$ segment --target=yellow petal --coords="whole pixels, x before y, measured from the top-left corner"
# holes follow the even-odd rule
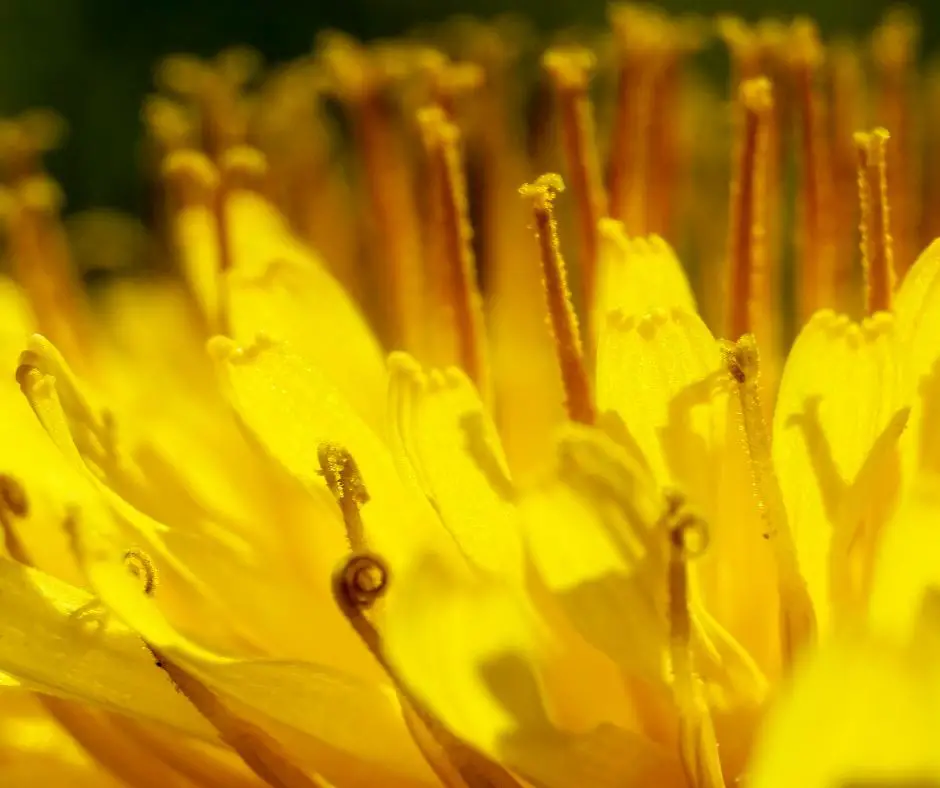
[[[30,310],[28,300],[22,291],[12,280],[5,276],[0,276],[0,307],[4,316],[0,324],[0,357],[7,366],[14,364],[18,353],[22,348],[24,342],[35,329],[35,320]]]
[[[940,354],[937,342],[940,337],[940,240],[933,242],[919,257],[908,271],[894,297],[894,311],[897,321],[897,333],[903,350],[910,358],[912,383],[928,372]]]
[[[107,708],[166,723],[184,732],[210,740],[214,738],[211,727],[180,697],[156,668],[138,636],[123,624],[106,616],[96,598],[86,592],[4,558],[0,558],[0,595],[3,599],[2,618],[4,635],[0,640],[0,668],[36,687],[67,698],[88,700]]]
[[[46,570],[60,578],[77,582],[78,578],[60,523],[64,520],[67,506],[82,500],[91,490],[80,473],[66,460],[35,417],[14,378],[11,374],[7,379],[0,380],[0,406],[5,416],[0,422],[0,472],[14,479],[27,490],[29,510],[19,529],[29,552]]]
[[[218,391],[210,365],[206,363],[204,341],[192,323],[191,316],[177,291],[154,282],[136,286],[111,286],[102,297],[106,337],[93,383],[77,380],[53,346],[38,338],[29,344],[32,360],[45,373],[54,377],[71,434],[84,461],[94,474],[135,508],[172,527],[181,524],[223,541],[233,550],[246,551],[245,539],[259,537],[258,521],[269,515],[272,479],[270,468],[244,439],[243,431]],[[175,462],[180,455],[189,458],[185,465]]]
[[[239,348],[226,338],[213,339],[211,350],[228,385],[232,403],[248,428],[257,436],[263,446],[298,479],[317,494],[322,495],[327,487],[320,473],[319,451],[321,444],[333,444],[347,450],[356,461],[369,498],[361,511],[369,547],[382,554],[396,567],[406,565],[419,547],[433,545],[455,557],[456,550],[427,501],[412,489],[406,489],[386,446],[353,410],[319,370],[284,345],[262,340],[249,348]]]
[[[669,677],[667,654],[668,645],[666,537],[661,525],[666,503],[645,471],[623,449],[591,429],[571,428],[560,442],[560,464],[555,476],[523,499],[528,550],[535,569],[572,624],[585,639],[613,659],[627,675],[639,678],[663,692]],[[698,671],[708,683],[714,704],[724,713],[745,706],[752,709],[763,702],[768,687],[752,658],[696,601],[692,603],[693,647]]]
[[[732,637],[751,650],[765,670],[774,668],[777,626],[766,611],[777,603],[772,553],[765,543],[745,446],[741,439],[742,416],[737,397],[729,397],[728,375],[722,368],[718,345],[698,315],[677,307],[630,318],[612,312],[599,338],[597,393],[599,409],[615,411],[638,450],[649,465],[657,486],[677,488],[709,524],[711,546],[696,570],[703,601]],[[743,673],[753,673],[753,662]]]
[[[564,391],[554,345],[546,319],[546,304],[537,244],[529,227],[531,221],[526,203],[516,197],[518,186],[526,180],[525,168],[514,170],[519,178],[512,178],[508,171],[500,171],[487,188],[492,190],[483,242],[487,245],[482,256],[493,277],[485,292],[487,323],[491,350],[491,366],[496,397],[494,413],[514,478],[523,481],[539,471],[544,458],[550,452],[552,430],[566,420]]]
[[[940,677],[934,652],[930,658],[922,653],[844,634],[827,644],[794,675],[792,683],[772,707],[752,762],[747,784],[756,788],[827,788],[838,785],[932,785],[940,780],[940,750],[936,745],[936,732],[940,727]]]
[[[590,642],[630,672],[656,682],[663,682],[666,668],[665,651],[667,638],[665,568],[662,539],[655,526],[662,513],[662,502],[651,480],[620,447],[591,430],[570,428],[559,446],[559,462],[552,476],[522,500],[528,550],[533,566],[577,630]]]
[[[822,632],[837,613],[832,604],[839,604],[843,614],[862,603],[868,583],[868,570],[863,565],[860,577],[848,578],[857,559],[866,564],[878,534],[896,502],[901,474],[897,440],[907,418],[905,371],[897,350],[895,321],[882,312],[858,324],[824,310],[812,318],[795,342],[784,369],[774,417],[773,456],[800,564],[814,604]],[[842,587],[830,586],[831,579],[841,577]]]
[[[764,377],[762,363],[759,375],[756,368],[740,381],[726,370],[722,386],[713,393],[717,435],[711,451],[709,466],[700,472],[708,491],[705,498],[690,498],[709,525],[709,548],[695,563],[695,574],[706,607],[768,676],[776,675],[781,665],[780,586],[784,579],[778,572],[777,557],[785,550],[786,532],[783,507],[771,459],[770,430],[766,422],[762,398]],[[730,353],[741,353],[746,346],[736,346]]]
[[[190,150],[180,150],[168,156],[163,165],[163,176],[169,179],[178,179],[190,199],[184,199],[174,212],[171,228],[172,237],[186,282],[210,325],[217,325],[220,317],[219,273],[222,264],[217,219],[211,207],[212,192],[218,188],[219,172],[204,154]]]
[[[515,493],[497,433],[473,385],[464,373],[455,368],[425,374],[411,356],[397,352],[390,359],[389,415],[391,423],[390,436],[397,453],[403,458],[437,511],[445,527],[474,566],[504,576],[521,575],[523,564],[519,525],[514,504]]]
[[[150,598],[140,587],[140,580],[127,571],[118,547],[92,528],[84,527],[78,533],[78,550],[87,578],[103,603],[153,647],[226,699],[232,699],[263,727],[267,719],[293,733],[292,746],[309,738],[311,765],[330,779],[341,776],[330,773],[351,759],[365,760],[379,775],[385,770],[400,777],[421,781],[428,775],[427,768],[406,733],[396,695],[387,686],[359,681],[340,671],[331,670],[317,664],[288,661],[234,659],[220,655],[178,632],[165,617],[157,601],[163,593],[159,584]],[[330,763],[317,764],[314,757],[324,745],[336,756]]]
[[[110,507],[138,534],[129,543],[143,542],[149,552],[207,600],[229,611],[225,616],[211,615],[215,627],[234,618],[243,636],[273,653],[299,658],[314,654],[331,664],[345,664],[364,675],[378,674],[371,658],[361,649],[332,603],[328,580],[330,571],[346,548],[342,528],[309,527],[308,522],[337,522],[337,507],[330,497],[311,498],[296,481],[245,437],[241,425],[219,393],[205,396],[199,391],[175,390],[169,380],[163,392],[165,403],[135,415],[148,418],[137,426],[138,435],[129,435],[123,421],[96,407],[50,343],[36,338],[24,358],[37,366],[20,376],[24,389],[45,426]],[[315,611],[323,624],[320,633],[297,632],[290,611],[301,604]],[[90,511],[100,508],[99,496],[90,502],[74,495],[71,501]],[[189,459],[182,467],[175,459],[181,455]]]
[[[710,452],[722,425],[716,422],[711,397],[720,360],[717,344],[700,319],[693,313],[678,309],[659,309],[646,315],[632,317],[611,313],[600,331],[598,351],[596,396],[599,411],[614,410],[621,418],[647,460],[658,484],[679,486],[692,500],[707,500],[711,493],[708,472],[714,465]]]
[[[182,788],[197,788],[194,784],[138,742],[128,737],[121,727],[122,719],[117,715],[112,716],[99,710],[90,709],[81,704],[55,697],[40,697],[42,704],[53,718],[100,764],[111,774],[128,784],[144,788],[157,788],[169,784],[178,785]]]
[[[402,578],[389,590],[382,629],[387,656],[405,684],[452,733],[539,785],[558,787],[576,785],[611,786],[629,784],[630,778],[666,786],[679,774],[675,760],[639,736],[607,727],[583,735],[567,734],[555,728],[546,714],[540,682],[546,656],[545,627],[525,600],[491,580],[455,576],[435,562],[428,562]]]
[[[95,764],[74,740],[44,712],[36,698],[25,692],[5,690],[0,696],[0,758],[5,784],[25,788],[40,788],[51,785],[73,788],[117,788],[118,783]]]
[[[234,190],[228,195],[227,209],[233,269],[225,276],[231,334],[238,343],[250,343],[259,332],[289,343],[295,351],[320,370],[373,428],[380,426],[384,407],[385,383],[384,360],[377,341],[353,301],[312,252],[290,233],[284,220],[264,198],[247,190]]]
[[[886,527],[879,550],[871,598],[870,612],[872,625],[879,631],[902,637],[910,636],[919,613],[920,601],[926,588],[940,585],[940,552],[937,548],[936,530],[940,507],[940,476],[934,473],[924,473],[917,479],[895,515]]]
[[[926,589],[940,584],[940,557],[936,548],[936,525],[940,510],[940,450],[936,438],[938,420],[940,416],[940,363],[935,363],[933,369],[921,378],[908,432],[904,437],[913,476],[895,515],[884,529],[875,569],[870,610],[872,624],[880,631],[900,637],[909,637],[919,614],[921,598]]]
[[[603,322],[612,311],[618,311],[629,317],[644,315],[658,309],[679,309],[694,314],[698,310],[685,272],[668,243],[658,236],[628,238],[621,222],[604,218],[598,226],[601,241],[599,251],[597,295],[592,310],[595,332],[603,330]]]
[[[202,535],[189,533],[177,540],[166,525],[149,517],[131,505],[99,477],[100,466],[93,462],[86,463],[77,445],[101,463],[112,461],[109,424],[99,417],[61,358],[50,344],[38,336],[23,357],[31,366],[21,367],[20,382],[27,399],[42,424],[74,468],[78,470],[92,489],[91,493],[84,489],[80,497],[71,499],[70,503],[79,505],[84,519],[112,526],[123,534],[128,546],[143,546],[159,563],[166,576],[166,585],[175,610],[185,620],[197,620],[204,614],[215,635],[225,640],[233,634],[249,642],[256,639],[249,634],[226,600],[221,587],[214,588],[206,579],[210,571],[194,571],[211,544],[217,551],[220,545],[206,540]],[[212,570],[212,559],[202,570]],[[172,538],[176,544],[174,549],[168,544]]]

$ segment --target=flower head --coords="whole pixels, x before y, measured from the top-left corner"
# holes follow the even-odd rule
[[[45,114],[9,121],[0,140],[5,185],[0,200],[14,276],[4,284],[0,344],[11,374],[0,395],[9,417],[1,422],[0,694],[0,755],[25,773],[117,780],[132,786],[624,786],[827,785],[869,779],[937,779],[937,556],[932,535],[940,468],[930,439],[936,426],[940,257],[932,245],[919,259],[913,109],[903,92],[912,73],[910,20],[890,17],[874,36],[880,128],[850,135],[843,126],[860,104],[856,48],[825,48],[811,22],[707,25],[629,6],[612,8],[609,47],[584,40],[539,52],[534,121],[519,135],[518,65],[532,54],[517,29],[469,22],[439,33],[450,54],[414,40],[364,46],[337,34],[322,37],[314,54],[264,77],[252,53],[235,49],[211,61],[171,57],[156,72],[160,93],[145,103],[157,217],[146,233],[110,216],[63,228],[57,190],[38,158],[58,134]],[[109,279],[96,293],[80,288],[73,263],[95,226],[104,246],[143,248],[150,231],[173,270]],[[734,131],[714,134],[716,94],[689,66],[714,27],[731,52]],[[790,148],[799,151],[794,224],[785,187]],[[594,101],[592,70],[608,80],[606,98]],[[784,308],[783,281],[793,279],[794,309]],[[52,719],[63,736],[36,746]],[[717,196],[729,163],[730,199]],[[793,237],[795,278],[785,266]]]

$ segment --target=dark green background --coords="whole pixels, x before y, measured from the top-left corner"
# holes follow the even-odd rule
[[[98,205],[140,210],[145,192],[140,181],[137,155],[140,133],[139,102],[151,86],[152,65],[165,54],[184,50],[208,55],[232,43],[247,43],[260,50],[269,61],[285,60],[306,52],[317,30],[337,27],[364,38],[396,34],[454,13],[471,13],[486,16],[508,11],[523,11],[541,28],[563,27],[575,23],[603,25],[606,5],[602,0],[363,0],[201,0],[0,0],[0,112],[8,114],[32,105],[54,106],[67,118],[71,132],[64,148],[51,157],[50,167],[66,188],[69,211]],[[825,32],[863,32],[875,23],[889,4],[881,0],[780,0],[774,3],[753,3],[740,0],[671,0],[663,4],[668,10],[707,13],[730,10],[751,18],[768,13],[786,17],[796,13],[813,13]],[[924,50],[934,50],[940,36],[940,1],[924,0],[914,5],[923,23]]]

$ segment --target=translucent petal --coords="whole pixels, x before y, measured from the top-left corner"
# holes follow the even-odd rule
[[[40,788],[51,785],[73,788],[117,788],[118,783],[102,771],[59,725],[54,722],[42,708],[38,700],[27,693],[19,691],[0,691],[0,761],[5,784],[26,788]]]
[[[879,313],[858,325],[827,310],[817,313],[798,336],[785,366],[774,417],[773,456],[799,559],[823,631],[833,615],[834,593],[843,598],[840,604],[860,603],[867,583],[865,576],[846,581],[854,562],[867,563],[875,539],[896,503],[901,473],[897,441],[907,417],[905,371],[897,350],[895,323],[890,315]],[[830,581],[835,577],[843,578],[841,591]]]
[[[319,498],[313,497],[251,441],[221,395],[174,388],[169,380],[162,393],[165,405],[128,414],[143,417],[134,436],[107,410],[96,406],[50,343],[36,338],[23,358],[37,366],[20,379],[31,403],[64,452],[99,494],[92,503],[74,495],[70,501],[89,511],[100,508],[100,495],[127,525],[129,545],[142,542],[157,561],[228,615],[209,617],[216,629],[235,618],[243,638],[248,640],[282,656],[300,658],[315,655],[331,664],[342,664],[364,675],[378,676],[376,667],[335,608],[329,588],[329,574],[346,549],[336,504],[324,488]],[[296,632],[291,610],[302,605],[316,611],[322,627],[320,633]],[[309,528],[308,522],[333,523],[336,527]],[[190,602],[179,607],[180,613],[195,613]],[[220,646],[228,636],[224,630],[215,632]],[[184,466],[175,461],[180,455],[189,458]]]
[[[521,576],[523,564],[519,525],[514,503],[515,493],[497,433],[473,385],[463,372],[455,368],[425,374],[412,358],[404,354],[394,354],[389,361],[391,375],[389,397],[392,444],[403,458],[437,511],[444,525],[473,565],[503,576]]]
[[[919,257],[908,271],[896,293],[893,306],[897,322],[897,333],[904,353],[909,354],[911,369],[911,382],[915,383],[921,376],[927,373],[940,355],[938,340],[940,336],[940,241],[934,241]]]
[[[167,784],[177,785],[181,788],[198,788],[195,784],[182,775],[140,743],[128,737],[122,728],[123,718],[71,701],[49,696],[41,696],[40,701],[49,714],[74,738],[91,757],[112,775],[135,788],[161,788]]]
[[[236,701],[250,719],[255,717],[263,728],[267,718],[293,732],[300,742],[307,736],[336,754],[339,762],[352,756],[366,760],[376,769],[387,769],[405,778],[424,779],[428,770],[406,733],[396,695],[387,686],[359,681],[344,673],[315,664],[287,661],[234,659],[215,653],[177,631],[164,616],[156,600],[162,592],[157,585],[155,599],[144,594],[139,581],[126,570],[119,547],[88,526],[78,535],[82,565],[92,586],[107,607],[136,630],[150,644],[226,698]],[[323,768],[329,778],[329,764]]]
[[[355,304],[315,255],[290,233],[284,220],[262,196],[245,190],[234,190],[227,196],[227,211],[233,269],[226,276],[226,295],[231,336],[239,343],[250,343],[260,331],[291,345],[297,353],[319,369],[373,428],[378,428],[382,420],[385,386],[384,359],[377,341]]]
[[[208,374],[203,349],[198,364],[183,339],[182,348],[171,350],[158,340],[141,341],[132,353],[112,347],[114,354],[104,366],[104,391],[95,391],[74,375],[54,346],[42,337],[32,337],[21,361],[35,367],[39,374],[22,374],[21,385],[47,429],[55,428],[58,446],[71,457],[76,449],[88,471],[129,504],[162,522],[212,535],[235,549],[245,550],[245,537],[258,537],[257,521],[271,512],[265,499],[270,497],[271,473],[245,440],[237,420],[231,415]],[[173,322],[171,302],[138,292],[115,297],[128,302],[121,309],[147,319],[150,333],[163,319]],[[133,341],[141,332],[132,319],[113,314],[124,341]],[[61,420],[53,415],[56,399],[61,407]],[[184,455],[190,460],[182,467],[174,459]]]
[[[914,482],[894,516],[886,527],[879,548],[870,602],[870,621],[876,630],[905,640],[911,637],[920,612],[921,599],[928,588],[940,586],[940,549],[937,538],[937,526],[940,516],[940,477],[934,469],[922,471]]]
[[[678,309],[696,314],[696,305],[688,280],[682,267],[668,243],[658,236],[628,238],[621,223],[606,218],[599,223],[600,239],[597,292],[592,311],[596,332],[603,330],[603,322],[611,312],[617,311],[628,317],[640,316],[661,309]]]
[[[777,604],[772,551],[761,537],[764,531],[753,487],[738,396],[730,396],[730,377],[722,368],[718,345],[698,316],[680,307],[630,318],[612,312],[600,337],[597,392],[599,408],[615,410],[649,464],[658,485],[678,488],[709,525],[710,547],[696,571],[701,580],[702,599],[716,617],[768,669],[774,666],[777,651],[775,620],[765,612]]]
[[[711,397],[720,360],[717,344],[696,314],[679,309],[659,309],[646,315],[631,317],[611,312],[599,335],[596,394],[599,411],[614,410],[621,418],[647,460],[659,484],[678,486],[695,501],[710,495],[707,470],[713,466],[709,453],[723,425],[717,422]]]
[[[34,349],[24,354],[24,360],[33,365],[19,375],[21,387],[39,420],[58,446],[64,456],[85,481],[84,487],[77,487],[81,495],[67,500],[80,508],[82,518],[118,529],[123,534],[127,547],[143,547],[164,572],[168,599],[181,620],[193,623],[204,616],[203,624],[217,637],[224,641],[234,634],[248,642],[255,641],[254,650],[259,650],[258,641],[249,634],[220,591],[206,581],[207,571],[194,572],[193,566],[198,564],[198,556],[206,554],[211,543],[189,533],[180,543],[185,547],[185,559],[169,545],[170,530],[166,525],[147,516],[131,505],[99,478],[94,464],[85,463],[76,443],[80,442],[84,450],[108,457],[108,430],[53,347],[39,338],[30,344]],[[60,525],[63,517],[53,521]]]
[[[215,338],[211,349],[228,388],[234,406],[246,425],[271,454],[310,489],[322,495],[325,483],[319,472],[319,448],[322,443],[336,444],[347,450],[356,461],[369,496],[361,511],[366,538],[371,548],[384,555],[393,567],[404,566],[420,547],[433,545],[456,557],[456,548],[441,527],[435,514],[425,499],[403,485],[387,447],[353,410],[319,370],[294,352],[289,346],[262,340],[249,348],[239,348],[227,338]]]
[[[493,181],[487,185],[490,199],[485,207],[487,216],[483,234],[485,267],[493,274],[484,292],[495,397],[494,414],[514,478],[520,483],[538,473],[546,455],[551,451],[552,430],[566,420],[564,392],[555,349],[546,320],[546,304],[537,244],[529,226],[531,222],[530,209],[517,195],[518,186],[528,178],[525,167],[518,160],[509,167],[493,173]]]
[[[559,462],[552,476],[522,499],[528,552],[538,575],[561,605],[574,627],[590,642],[629,671],[657,683],[664,680],[667,633],[664,546],[655,527],[662,513],[662,501],[651,481],[628,455],[612,442],[587,430],[571,430],[559,447]]]
[[[219,281],[220,259],[219,237],[216,219],[211,210],[204,205],[204,204],[183,205],[175,212],[172,229],[174,242],[178,250],[184,276],[197,302],[211,324],[215,324],[219,317],[220,311]]]
[[[940,354],[937,350],[940,327],[937,317],[940,306],[940,243],[934,242],[921,255],[908,272],[895,297],[899,353],[907,365],[912,407],[906,430],[900,439],[905,495],[899,508],[885,529],[874,573],[870,610],[872,624],[879,631],[902,637],[909,637],[915,623],[923,590],[938,583],[935,527],[940,501],[936,493],[940,469],[940,453],[937,448],[936,434],[940,409]]]
[[[667,654],[669,633],[667,587],[666,536],[661,527],[665,501],[643,468],[622,448],[593,430],[571,427],[560,443],[557,473],[522,500],[529,554],[537,574],[573,626],[587,641],[609,656],[629,677],[638,678],[663,693],[669,676]],[[767,683],[746,651],[693,601],[693,642],[697,667],[710,686],[716,705],[726,710],[742,704],[753,707],[764,701]]]
[[[108,708],[167,723],[182,731],[208,739],[214,739],[212,729],[175,691],[158,669],[137,635],[121,623],[106,615],[95,597],[45,574],[0,557],[0,595],[4,600],[2,615],[4,636],[0,640],[0,668],[34,686],[68,698],[89,700]]]
[[[388,656],[407,687],[456,735],[509,766],[537,786],[568,786],[582,784],[605,786],[623,785],[630,776],[664,779],[663,786],[678,773],[675,761],[639,736],[608,728],[578,735],[557,730],[546,715],[539,677],[551,652],[543,624],[524,599],[493,582],[451,574],[433,561],[401,579],[389,592],[382,631]]]
[[[78,581],[78,576],[66,548],[66,540],[60,525],[64,518],[67,505],[81,501],[91,490],[81,475],[65,458],[35,417],[14,378],[10,376],[0,380],[0,407],[5,415],[0,421],[0,472],[13,478],[22,485],[28,498],[28,515],[16,524],[22,538],[34,559],[52,573],[64,579]],[[15,367],[15,354],[10,354],[9,370]]]
[[[795,786],[810,788],[857,785],[932,785],[940,781],[940,751],[937,747],[935,733],[940,727],[940,676],[935,658],[870,640],[844,635],[826,645],[802,667],[771,709],[752,762],[747,784],[757,788],[781,788]]]

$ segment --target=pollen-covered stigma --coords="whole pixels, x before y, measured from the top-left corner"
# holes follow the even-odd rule
[[[269,69],[251,49],[165,59],[143,104],[148,222],[106,211],[62,217],[67,196],[44,167],[44,154],[64,142],[65,121],[42,109],[0,121],[0,214],[5,242],[0,335],[7,366],[0,437],[0,782],[9,786],[533,788],[827,788],[834,785],[940,785],[940,542],[933,533],[940,516],[940,222],[940,160],[929,141],[940,132],[940,78],[918,72],[916,20],[892,11],[867,39],[825,39],[810,19],[676,18],[646,6],[611,5],[607,30],[544,37],[520,19],[454,20],[407,38],[365,44],[338,32],[319,32],[312,53]],[[728,53],[731,79],[722,85],[705,68],[710,50]]]

